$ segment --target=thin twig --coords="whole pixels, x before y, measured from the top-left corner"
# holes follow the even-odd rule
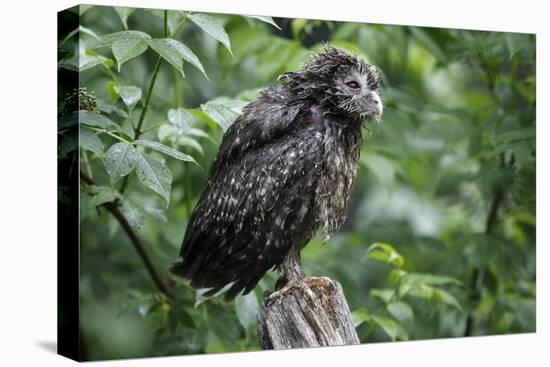
[[[169,121],[167,120],[165,120],[161,122],[152,126],[142,130],[142,133],[145,133],[156,129],[168,123]]]
[[[141,113],[139,118],[138,123],[135,129],[135,139],[137,139],[141,133],[141,128],[143,124],[149,106],[153,91],[162,61],[162,57],[159,56],[153,70],[151,79],[150,79],[146,96]]]
[[[173,300],[174,296],[172,290],[162,279],[155,267],[146,250],[145,246],[141,240],[137,235],[122,212],[120,210],[117,204],[113,202],[108,202],[102,205],[104,207],[115,217],[130,239],[134,247],[138,253],[155,285],[168,299]],[[96,185],[93,179],[80,170],[80,177],[88,186],[92,186]]]
[[[89,126],[84,126],[87,128],[93,131],[104,133],[120,141],[128,144],[132,144],[132,142],[105,129],[91,127]]]

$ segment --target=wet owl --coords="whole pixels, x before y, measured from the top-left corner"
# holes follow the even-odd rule
[[[225,133],[214,163],[211,168],[206,186],[189,220],[180,252],[181,260],[171,267],[171,273],[190,279],[194,288],[210,288],[206,295],[212,295],[227,286],[226,299],[250,292],[267,271],[273,269],[281,270],[285,286],[300,282],[304,277],[300,262],[300,251],[317,232],[327,241],[344,220],[357,169],[357,164],[362,143],[362,126],[369,120],[380,121],[383,111],[383,106],[379,93],[381,81],[377,68],[340,49],[328,47],[321,52],[313,55],[301,70],[287,72],[281,75],[276,83],[263,91],[258,99],[245,106],[240,116]]]

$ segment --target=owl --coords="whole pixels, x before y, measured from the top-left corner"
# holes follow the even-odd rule
[[[250,292],[266,272],[272,269],[282,271],[283,286],[289,287],[302,281],[305,277],[300,264],[300,252],[313,236],[320,233],[326,243],[345,219],[346,211],[356,172],[362,141],[362,128],[367,120],[380,121],[384,107],[379,95],[381,80],[377,68],[340,49],[328,47],[321,52],[313,55],[301,70],[283,73],[274,85],[264,90],[258,99],[244,107],[243,112],[225,133],[214,163],[211,168],[206,186],[189,220],[180,252],[181,261],[174,263],[170,270],[174,274],[189,279],[192,287],[207,288],[206,296],[215,294],[223,288],[227,289],[224,297],[229,300],[240,294]]]

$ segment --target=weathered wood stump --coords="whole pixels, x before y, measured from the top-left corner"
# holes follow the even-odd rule
[[[263,349],[278,349],[359,344],[360,341],[354,326],[349,308],[341,287],[339,283],[326,277],[312,277],[306,279],[299,285],[267,297],[258,315],[257,331]]]

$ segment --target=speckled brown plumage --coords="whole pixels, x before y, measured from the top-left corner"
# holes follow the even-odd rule
[[[247,105],[235,123],[226,131],[217,156],[211,169],[207,185],[189,221],[180,253],[182,260],[170,268],[173,273],[190,279],[194,288],[212,288],[208,293],[212,295],[228,284],[232,284],[225,296],[230,300],[242,291],[249,292],[269,269],[281,266],[287,277],[298,277],[300,273],[292,272],[285,259],[299,256],[299,252],[318,230],[327,242],[344,220],[348,201],[356,174],[357,162],[362,142],[361,123],[366,119],[378,120],[382,113],[382,105],[378,93],[380,76],[374,67],[339,49],[329,48],[311,58],[301,71],[285,73],[280,78],[279,83],[265,90],[258,100]]]

